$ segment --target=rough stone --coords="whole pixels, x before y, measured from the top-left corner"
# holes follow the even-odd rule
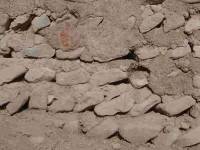
[[[174,59],[177,59],[183,57],[188,54],[191,53],[191,49],[189,45],[186,47],[179,47],[175,49],[171,50],[170,57]]]
[[[79,84],[87,83],[89,81],[90,77],[89,73],[83,69],[79,69],[74,71],[69,72],[65,72],[57,73],[56,78],[56,83],[60,84],[61,85],[67,85],[69,86]]]
[[[50,58],[54,56],[55,55],[55,51],[50,45],[46,44],[39,44],[41,45],[37,45],[33,47],[24,49],[24,54],[26,57],[39,58]]]
[[[12,66],[10,66],[0,70],[0,85],[5,84],[3,83],[8,83],[21,76],[25,74],[27,70],[24,66],[14,65]]]
[[[95,88],[85,93],[85,95],[81,98],[83,99],[79,100],[74,108],[74,111],[79,112],[83,111],[88,108],[93,107],[98,104],[102,102],[103,100],[104,102],[104,94],[101,89],[97,88]]]
[[[33,82],[33,83],[41,81],[53,81],[51,80],[55,79],[56,75],[56,72],[48,68],[44,68],[46,67],[42,68],[34,68],[29,70],[25,75],[25,80],[27,80],[29,82]]]
[[[139,27],[141,33],[143,33],[147,32],[151,30],[162,22],[164,18],[164,15],[161,13],[157,13],[155,14],[150,16],[144,19],[140,26]]]
[[[161,102],[161,98],[159,96],[155,95],[152,95],[148,97],[144,102],[137,104],[133,105],[133,106],[129,113],[131,116],[138,116],[143,114],[150,110],[150,109]]]
[[[61,50],[57,50],[56,53],[56,57],[59,59],[67,59],[71,60],[78,59],[84,51],[85,49],[86,48],[82,47],[71,51],[65,52]]]
[[[29,98],[29,94],[25,92],[21,92],[23,93],[19,93],[16,98],[16,99],[11,102],[7,105],[6,109],[10,115],[13,115],[19,111],[20,111],[21,108],[28,102]]]
[[[97,115],[102,116],[111,116],[121,112],[121,113],[125,113],[129,111],[133,107],[135,100],[134,94],[131,92],[127,92],[120,95],[120,96],[109,101],[107,101],[103,102],[96,106],[95,106],[94,110]]]
[[[105,139],[111,136],[118,131],[118,127],[119,129],[118,125],[115,120],[111,118],[108,118],[104,120],[94,127],[87,132],[86,136],[91,137],[89,138],[94,138]]]
[[[148,76],[149,76],[147,72],[143,71],[134,71],[133,74],[132,72],[130,76],[129,74],[129,80],[132,85],[136,88],[141,88],[147,85],[148,85]]]
[[[131,118],[127,118],[120,120],[120,123],[119,134],[126,140],[137,145],[143,144],[152,139],[158,136],[159,132],[163,129],[165,117],[161,115],[153,113],[149,113],[140,117]]]
[[[145,46],[143,47],[142,47],[136,50],[135,53],[141,60],[144,60],[153,58],[159,55],[160,53],[159,48],[150,46]]]
[[[90,83],[93,85],[97,85],[99,86],[115,82],[120,81],[126,79],[127,79],[127,73],[124,72],[118,69],[111,69],[109,70],[105,70],[99,71],[93,74],[91,78]]]
[[[178,137],[178,138],[175,142],[176,145],[183,147],[192,146],[200,143],[200,128],[199,126],[190,130],[186,133]]]
[[[33,19],[32,24],[33,31],[36,32],[41,29],[46,27],[50,25],[51,22],[50,21],[47,15],[45,14],[43,15],[42,15]]]
[[[194,105],[195,105],[195,100],[190,96],[182,96],[182,97],[172,100],[174,101],[169,101],[158,105],[158,109],[163,113],[169,116],[174,116],[179,114],[188,109]]]
[[[200,24],[199,26],[200,22],[200,16],[199,15],[195,15],[191,17],[191,19],[187,22],[186,23],[185,28],[185,32],[189,33],[187,34],[192,34],[195,30],[199,30],[200,28]]]

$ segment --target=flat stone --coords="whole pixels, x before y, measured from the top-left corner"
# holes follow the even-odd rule
[[[194,32],[192,31],[199,30],[200,28],[200,16],[199,15],[195,15],[191,17],[192,18],[188,20],[190,21],[186,22],[185,28],[185,32],[189,33],[187,34],[191,34]]]
[[[19,95],[17,95],[16,99],[11,102],[7,105],[6,109],[10,115],[13,115],[19,111],[20,111],[21,108],[28,102],[29,98],[29,97],[28,93],[24,92],[23,93],[19,93]]]
[[[24,49],[24,54],[26,57],[39,58],[50,58],[54,56],[55,54],[55,49],[53,49],[50,45],[46,44],[39,44],[41,45],[37,45],[33,47]]]
[[[71,60],[78,59],[84,51],[85,49],[86,48],[82,47],[71,51],[65,52],[61,50],[57,50],[56,53],[56,57],[59,59],[67,59]]]
[[[118,126],[118,125],[115,120],[111,118],[108,118],[104,120],[97,125],[87,132],[86,136],[91,137],[89,138],[94,138],[105,139],[111,136],[117,132],[119,127]]]
[[[148,76],[149,76],[147,72],[143,71],[134,71],[133,74],[132,72],[130,76],[129,74],[129,80],[132,85],[136,88],[141,88],[147,85],[148,85]]]
[[[25,74],[27,70],[24,66],[14,65],[12,66],[10,66],[0,70],[0,85],[3,85],[4,83],[8,83],[21,76]]]
[[[94,110],[97,115],[102,116],[111,116],[121,112],[121,113],[125,113],[129,111],[131,111],[129,110],[133,107],[135,100],[135,98],[133,92],[127,92],[120,95],[120,96],[109,101],[105,101],[101,103],[100,104],[95,106]]]
[[[142,47],[136,50],[135,53],[141,60],[144,60],[153,58],[159,55],[160,53],[159,49],[155,47],[149,46],[146,46]]]
[[[194,51],[193,56],[193,57],[198,58],[200,58],[200,46],[196,46],[196,44],[193,48],[193,53]]]
[[[51,104],[48,108],[48,110],[53,112],[58,113],[63,112],[61,113],[65,112],[69,112],[72,111],[75,105],[75,103],[74,99],[70,96],[65,94],[64,96],[58,98],[58,100],[55,96],[56,100],[52,103],[54,104]]]
[[[195,100],[190,96],[182,96],[182,97],[175,99],[172,101],[168,101],[158,105],[158,110],[164,114],[168,115],[169,116],[174,116],[179,114],[188,109],[194,105],[195,105]]]
[[[185,19],[183,15],[180,15],[172,11],[169,11],[165,12],[166,21],[165,19],[164,23],[164,32],[169,32],[170,30],[174,30],[178,28],[183,26],[185,23]]]
[[[155,95],[152,94],[152,95],[147,98],[144,102],[137,104],[133,105],[133,106],[129,113],[130,115],[135,117],[136,116],[142,115],[146,113],[148,111],[153,107],[158,104],[161,103],[161,98],[159,96]]]
[[[190,130],[186,133],[178,137],[178,138],[174,143],[179,146],[184,147],[193,146],[200,143],[200,128],[199,126]]]
[[[93,85],[97,85],[99,86],[115,82],[120,81],[126,79],[127,79],[127,73],[122,71],[119,69],[112,69],[108,70],[105,70],[99,71],[93,74],[91,78],[90,83]]]
[[[143,33],[147,32],[151,30],[162,22],[164,18],[164,15],[161,13],[157,13],[155,14],[145,18],[142,22],[140,26],[139,27],[141,33]]]
[[[158,135],[163,128],[164,127],[165,117],[161,115],[153,113],[151,113],[138,117],[121,119],[120,122],[119,134],[126,140],[134,144],[135,145],[139,145],[144,144],[151,139],[152,139],[158,136]]]
[[[75,113],[76,112],[80,112],[86,110],[86,109],[94,106],[102,102],[103,100],[104,102],[104,94],[102,90],[98,88],[96,88],[92,89],[92,90],[85,93],[80,101],[79,100],[74,108]]]
[[[183,57],[188,54],[191,53],[191,47],[190,49],[189,45],[186,47],[179,47],[175,49],[171,50],[170,57],[174,59],[177,59]]]
[[[89,73],[83,69],[79,69],[74,71],[69,72],[65,72],[57,73],[56,78],[56,83],[60,84],[61,85],[67,85],[69,86],[79,84],[87,83],[89,81],[90,77]]]
[[[50,23],[50,20],[46,14],[44,14],[38,17],[35,17],[32,22],[32,27],[34,31],[34,32],[38,32],[37,31],[50,25],[51,21]]]
[[[41,81],[53,81],[51,80],[55,79],[56,75],[56,72],[55,71],[45,67],[41,68],[34,68],[29,70],[25,75],[25,80],[29,82],[33,82],[33,83]]]

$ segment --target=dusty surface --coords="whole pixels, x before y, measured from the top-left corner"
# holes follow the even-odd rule
[[[200,0],[0,0],[0,137],[0,150],[114,150],[200,150],[200,41]]]

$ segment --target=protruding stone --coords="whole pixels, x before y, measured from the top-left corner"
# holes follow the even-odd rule
[[[164,114],[168,115],[169,116],[174,116],[179,114],[188,109],[194,105],[195,105],[195,100],[190,96],[182,96],[182,97],[175,99],[172,101],[168,101],[158,105],[158,110]]]
[[[118,125],[115,120],[111,118],[108,118],[104,120],[97,125],[87,132],[86,136],[90,137],[91,138],[96,138],[105,139],[111,136],[117,132],[119,127],[118,126]]]
[[[194,32],[192,31],[199,30],[200,28],[200,16],[199,15],[195,15],[191,17],[191,19],[187,22],[186,23],[185,28],[185,32],[189,33],[187,34],[191,34]]]
[[[102,116],[111,116],[121,112],[121,113],[125,113],[129,111],[133,106],[135,101],[135,98],[133,92],[129,91],[131,92],[127,92],[116,98],[112,99],[113,100],[103,102],[96,106],[94,110],[97,115]]]
[[[38,58],[50,58],[54,56],[55,54],[55,49],[53,49],[50,45],[46,44],[39,44],[41,45],[37,45],[35,46],[30,48],[26,48],[24,51],[24,55],[27,57]]]
[[[67,85],[69,86],[79,84],[87,83],[89,81],[90,77],[89,73],[83,69],[79,69],[74,71],[68,72],[62,72],[57,74],[56,77],[56,82],[61,85]]]
[[[193,57],[198,58],[200,58],[200,46],[194,46],[193,49],[193,53],[194,51],[193,56]]]
[[[118,69],[112,69],[108,70],[105,70],[99,71],[93,74],[91,78],[90,83],[93,85],[97,85],[99,86],[115,82],[120,81],[126,79],[127,79],[127,73],[122,71]]]
[[[164,18],[164,15],[161,13],[157,13],[155,14],[145,18],[139,28],[141,33],[145,33],[151,30],[162,22]]]
[[[141,88],[145,86],[146,85],[148,85],[148,73],[144,71],[136,71],[132,73],[131,74],[129,77],[129,79],[132,85],[136,88]]]
[[[150,46],[146,46],[142,47],[136,50],[135,53],[140,59],[144,60],[153,58],[159,55],[160,53],[160,52],[159,48]]]
[[[171,50],[170,57],[174,59],[177,59],[183,57],[188,54],[191,53],[191,49],[189,45],[184,47],[179,47],[175,49]]]
[[[48,68],[44,68],[46,67],[42,68],[35,68],[31,69],[26,73],[25,78],[28,82],[32,82],[36,83],[34,82],[45,81],[52,81],[54,78],[55,80],[56,72]]]
[[[45,14],[42,15],[33,19],[32,24],[32,25],[34,32],[38,32],[37,31],[50,25],[51,22],[50,21],[47,15]]]
[[[5,84],[3,83],[8,83],[21,76],[25,74],[27,70],[24,66],[14,65],[13,66],[7,67],[3,69],[0,70],[0,85]]]

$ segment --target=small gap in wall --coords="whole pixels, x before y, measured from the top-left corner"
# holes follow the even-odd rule
[[[110,85],[116,85],[125,84],[129,84],[129,80],[127,79],[123,79],[125,80],[121,80],[116,82],[110,83]]]
[[[153,5],[161,4],[166,0],[146,0],[146,4],[147,2],[148,4]]]

